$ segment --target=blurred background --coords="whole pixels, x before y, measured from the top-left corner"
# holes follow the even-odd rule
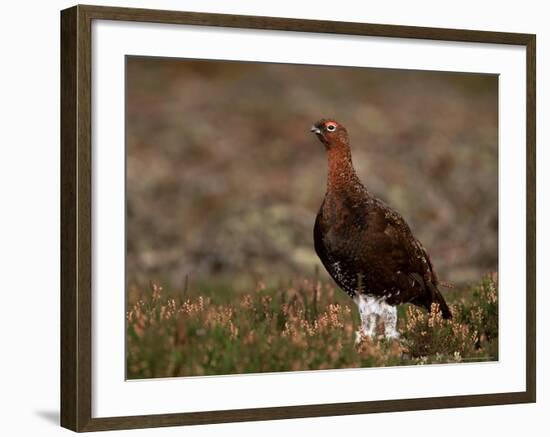
[[[127,57],[127,285],[140,287],[154,281],[170,288],[181,288],[186,281],[199,287],[222,283],[236,287],[261,281],[283,283],[297,277],[311,276],[320,264],[314,252],[312,232],[315,216],[324,196],[326,184],[326,158],[323,146],[308,128],[320,118],[331,117],[345,125],[350,135],[354,164],[361,180],[374,193],[400,212],[427,249],[441,280],[462,284],[478,281],[485,272],[498,270],[498,77],[493,75],[377,69]]]

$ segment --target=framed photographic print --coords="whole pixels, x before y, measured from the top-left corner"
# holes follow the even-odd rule
[[[76,6],[61,12],[61,425],[76,431],[88,431],[535,402],[535,35],[525,34],[87,6]]]

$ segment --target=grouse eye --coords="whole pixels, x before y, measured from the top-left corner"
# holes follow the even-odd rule
[[[331,124],[327,126],[327,130],[331,132],[333,132],[336,128],[336,126],[332,124]]]

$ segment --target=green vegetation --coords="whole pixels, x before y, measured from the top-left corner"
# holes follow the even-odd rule
[[[454,315],[453,321],[443,320],[435,305],[430,313],[407,304],[400,307],[399,329],[402,334],[401,340],[363,339],[359,344],[355,342],[359,319],[354,303],[344,294],[328,283],[306,280],[287,286],[272,287],[259,283],[256,289],[242,292],[223,290],[184,290],[181,294],[163,290],[158,284],[151,284],[150,290],[130,290],[127,316],[127,374],[130,379],[141,378],[289,371],[476,361],[498,360],[498,294],[496,276],[491,274],[475,286],[444,293]]]

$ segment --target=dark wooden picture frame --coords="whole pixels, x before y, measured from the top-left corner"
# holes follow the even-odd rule
[[[80,5],[61,11],[61,425],[77,432],[135,428],[342,415],[536,402],[536,345],[535,228],[536,205],[535,192],[535,140],[536,80],[535,75],[536,35],[526,34],[386,25],[183,12],[87,6]],[[92,20],[111,20],[141,22],[324,33],[515,45],[526,47],[526,133],[527,183],[526,288],[526,391],[520,392],[326,404],[168,414],[92,418],[92,276],[92,230],[91,82]]]

